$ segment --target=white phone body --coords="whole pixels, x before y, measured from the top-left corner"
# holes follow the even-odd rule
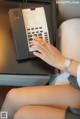
[[[31,42],[33,40],[34,36],[38,36],[46,40],[48,41],[46,42],[50,42],[49,34],[48,29],[47,23],[46,16],[45,12],[44,7],[37,7],[39,8],[29,9],[23,9],[22,12],[25,26],[26,34],[27,38],[28,46],[30,52],[36,51],[37,49],[32,47]]]

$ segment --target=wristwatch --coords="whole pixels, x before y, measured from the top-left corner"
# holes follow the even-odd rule
[[[71,65],[73,60],[68,58],[66,58],[63,66],[63,71],[68,72],[70,72],[68,70],[70,66]]]

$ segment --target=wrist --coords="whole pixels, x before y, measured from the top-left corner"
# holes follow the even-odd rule
[[[63,56],[62,58],[61,56],[61,60],[59,62],[57,67],[59,70],[66,71],[75,76],[77,76],[77,69],[80,63],[80,62],[67,58]]]
[[[59,69],[65,72],[69,72],[70,67],[72,64],[72,62],[73,60],[65,57],[64,56],[60,62],[60,64],[61,64]]]
[[[77,76],[77,70],[79,63],[80,62],[75,62],[75,61],[69,58],[67,58],[65,57],[62,64],[61,70],[64,71],[68,72],[73,75],[76,76]]]
[[[77,69],[79,65],[79,62],[72,60],[72,63],[68,70],[72,75],[77,76]]]
[[[61,70],[65,69],[64,68],[64,64],[66,59],[63,55],[58,65],[58,69]]]

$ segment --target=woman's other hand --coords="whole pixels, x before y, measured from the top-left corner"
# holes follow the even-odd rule
[[[33,52],[33,54],[41,59],[50,65],[55,67],[56,68],[60,69],[61,71],[63,69],[63,65],[65,60],[65,57],[60,53],[58,49],[53,46],[49,43],[48,43],[44,40],[38,37],[36,37],[32,42],[33,47],[37,48],[37,51]]]

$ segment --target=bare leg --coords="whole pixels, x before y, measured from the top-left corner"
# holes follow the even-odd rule
[[[68,85],[58,85],[56,86],[52,85],[50,86],[46,86],[30,87],[20,88],[16,89],[12,89],[7,95],[2,108],[2,111],[8,111],[10,118],[11,119],[13,114],[21,107],[27,105],[49,105],[53,106],[52,105],[56,107],[65,108],[68,106],[75,107],[80,107],[80,91]]]
[[[24,106],[26,107],[22,107],[22,108],[18,110],[18,113],[17,111],[14,117],[14,119],[64,119],[65,117],[65,110],[61,109],[53,108],[54,107],[42,106]]]

